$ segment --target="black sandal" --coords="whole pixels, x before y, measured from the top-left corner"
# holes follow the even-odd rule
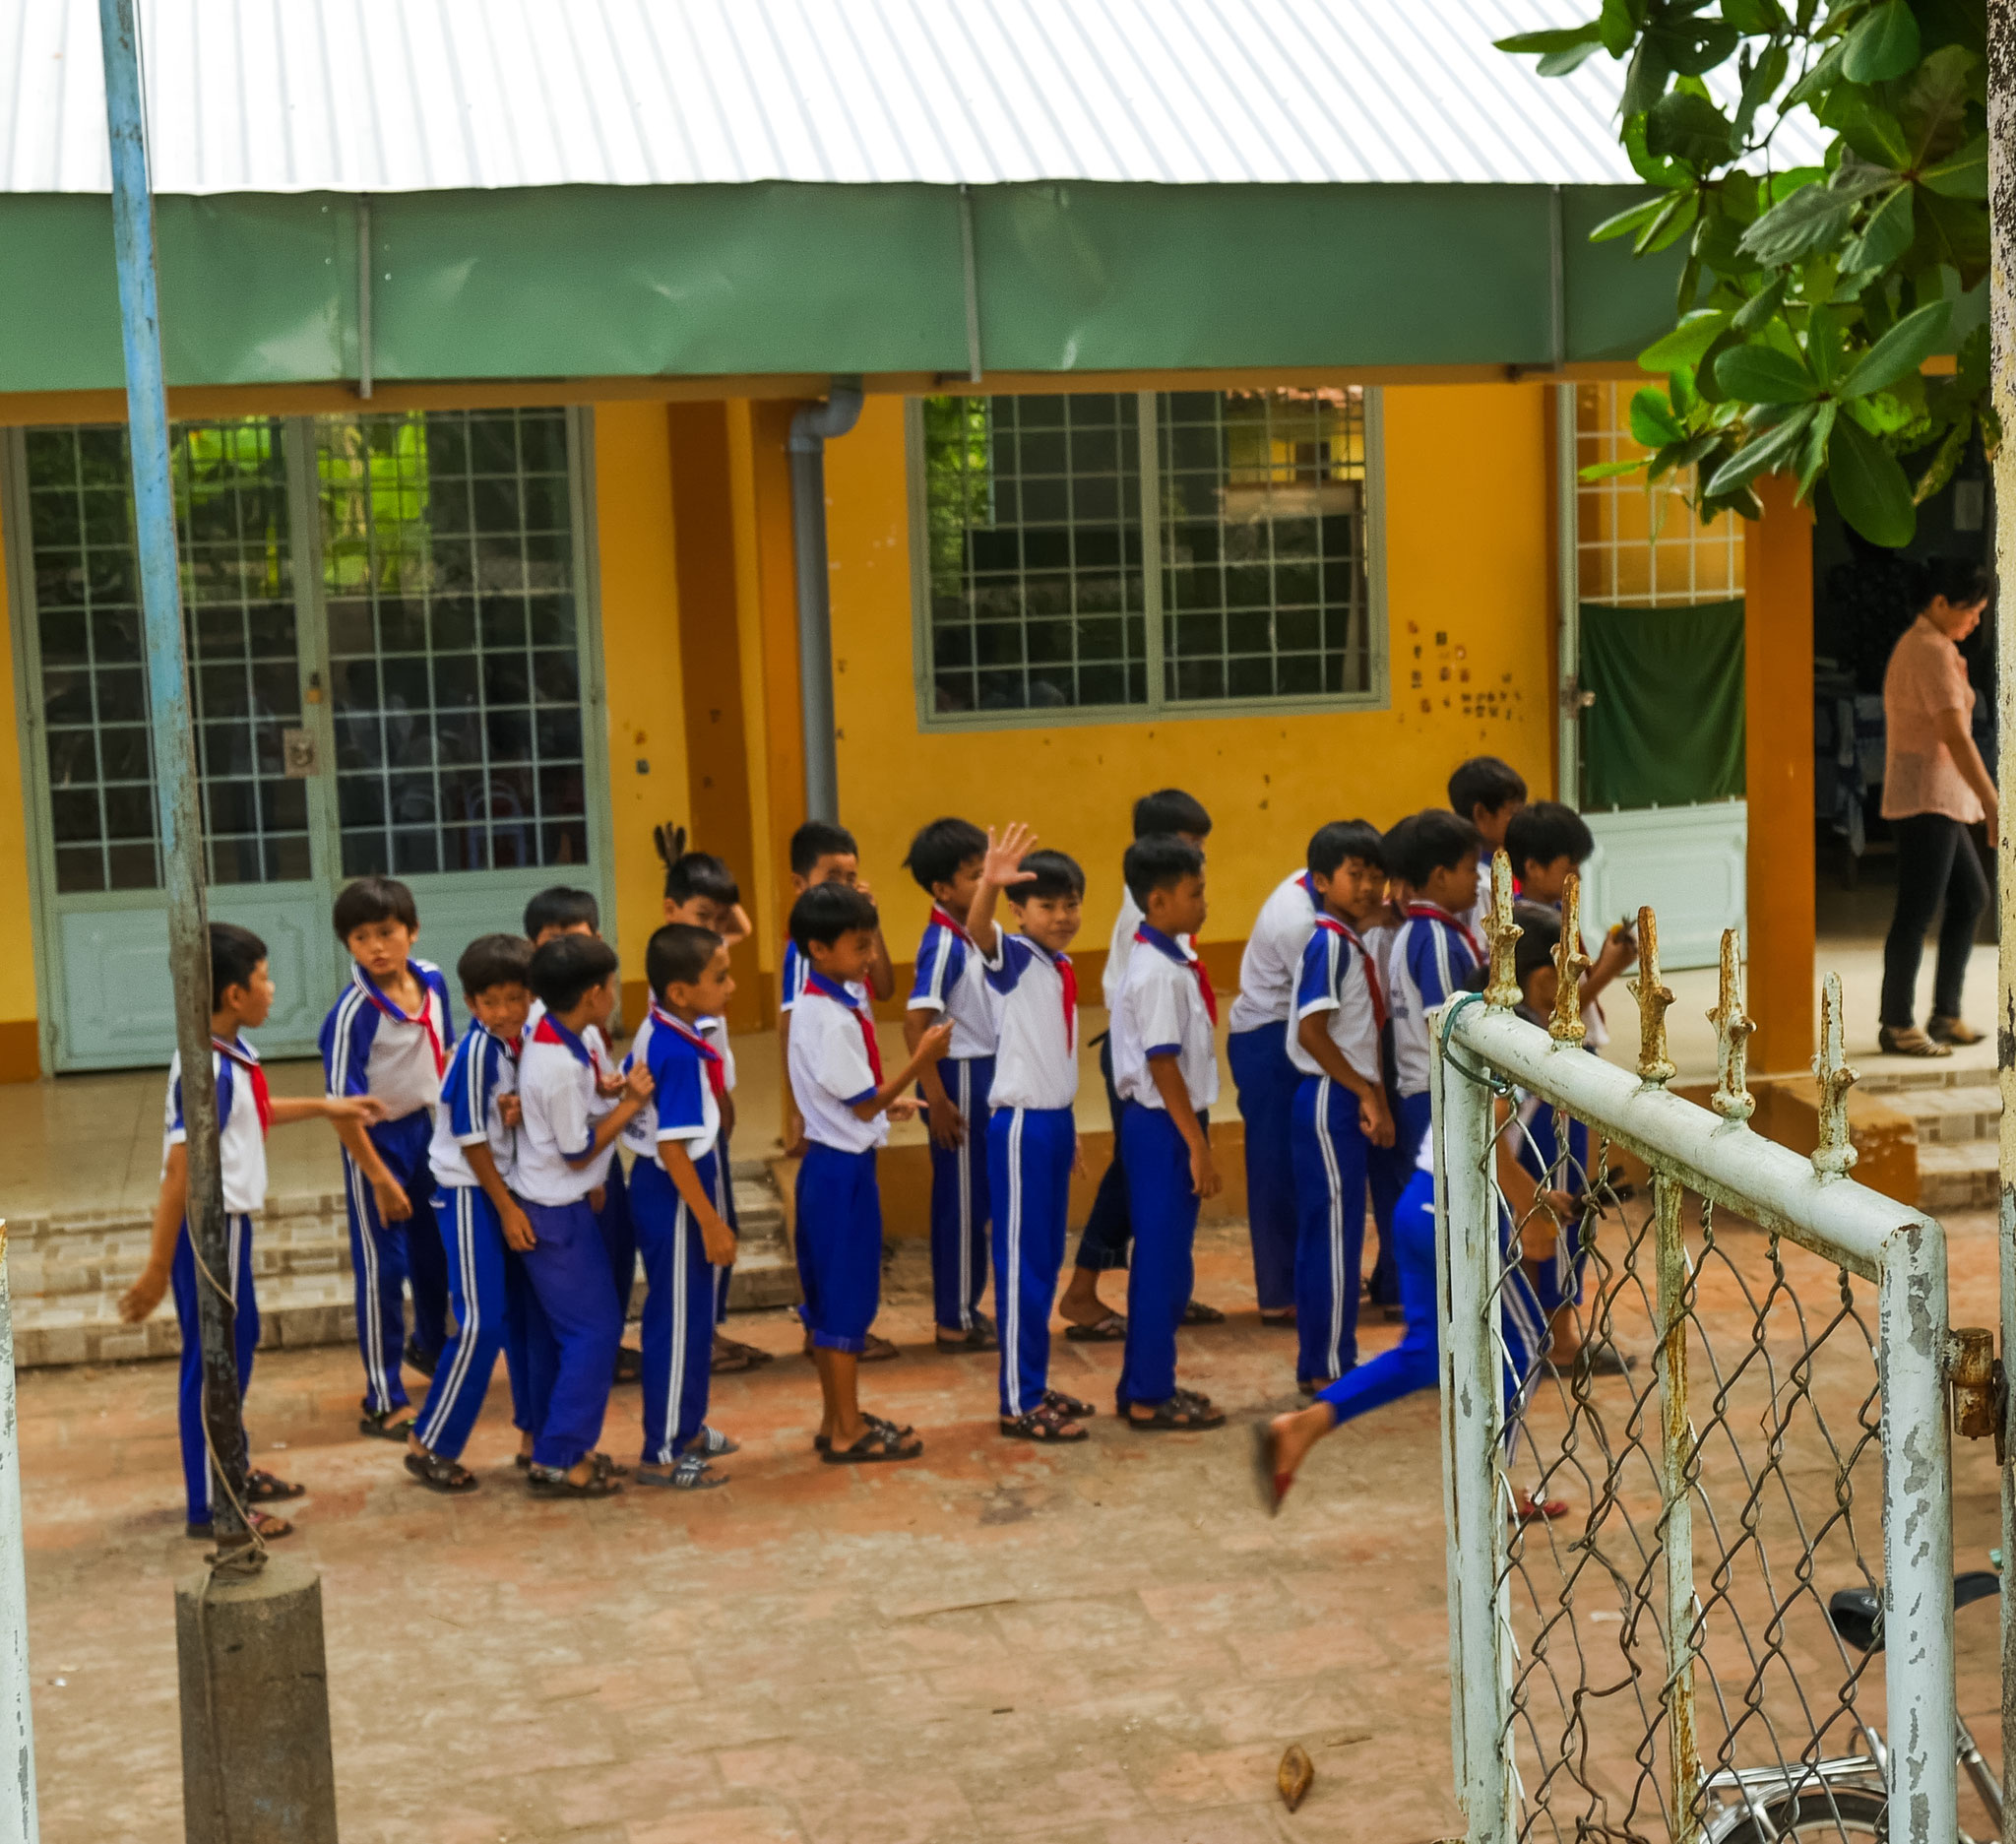
[[[974,1324],[962,1334],[948,1338],[941,1330],[936,1333],[935,1343],[938,1353],[946,1355],[958,1355],[998,1351],[998,1341],[992,1326],[983,1315],[976,1313]]]
[[[551,1499],[603,1499],[620,1494],[624,1489],[618,1481],[598,1471],[588,1482],[578,1482],[569,1478],[565,1470],[535,1465],[528,1470],[527,1485],[531,1496]]]
[[[1187,1325],[1220,1324],[1225,1322],[1226,1316],[1224,1312],[1194,1299],[1186,1302],[1180,1323]]]
[[[862,1421],[871,1430],[881,1432],[899,1440],[914,1433],[915,1429],[911,1425],[899,1425],[874,1415],[863,1413]],[[814,1436],[813,1446],[815,1451],[823,1455],[831,1451],[831,1440],[822,1433]]]
[[[270,1472],[255,1469],[246,1476],[247,1500],[254,1504],[294,1500],[306,1495],[307,1488],[299,1484],[282,1481]]]
[[[1000,1419],[999,1430],[1003,1436],[1044,1444],[1081,1441],[1089,1438],[1089,1431],[1060,1408],[1047,1399],[1036,1408],[1018,1417]]]
[[[1127,1321],[1123,1315],[1108,1311],[1102,1319],[1091,1323],[1073,1323],[1066,1326],[1065,1335],[1069,1342],[1123,1342],[1127,1334]]]
[[[838,1465],[869,1464],[912,1460],[921,1456],[924,1444],[918,1439],[910,1439],[887,1427],[870,1425],[853,1444],[845,1448],[827,1447],[820,1455],[823,1463]]]
[[[389,1408],[378,1412],[366,1411],[357,1424],[359,1433],[367,1436],[406,1443],[415,1428],[416,1418],[405,1409]],[[396,1416],[405,1418],[395,1422]]]
[[[1179,1392],[1166,1401],[1153,1406],[1151,1414],[1143,1419],[1133,1415],[1132,1408],[1146,1405],[1132,1404],[1126,1418],[1127,1426],[1135,1431],[1199,1431],[1224,1426],[1226,1414],[1197,1398],[1185,1399],[1187,1392]]]
[[[1056,1409],[1068,1419],[1081,1420],[1095,1416],[1097,1411],[1094,1405],[1054,1389],[1046,1389],[1043,1398],[1045,1404]]]
[[[438,1454],[409,1452],[405,1457],[405,1469],[430,1491],[448,1494],[465,1494],[478,1489],[478,1482],[474,1475],[457,1461]]]

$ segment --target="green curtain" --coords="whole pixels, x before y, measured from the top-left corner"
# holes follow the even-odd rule
[[[1627,608],[1582,604],[1580,683],[1596,699],[1583,713],[1584,806],[1594,809],[1674,805],[1741,796],[1745,791],[1743,602],[1735,601],[1679,607]],[[1810,687],[1783,687],[1784,696],[1806,699]]]

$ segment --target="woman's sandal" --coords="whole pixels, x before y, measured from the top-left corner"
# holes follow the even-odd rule
[[[1065,1335],[1069,1342],[1123,1342],[1127,1334],[1127,1321],[1122,1314],[1107,1312],[1102,1318],[1091,1323],[1073,1323],[1066,1326]]]
[[[1922,1058],[1949,1057],[1951,1049],[1915,1026],[1896,1028],[1884,1026],[1879,1029],[1879,1051],[1888,1054],[1898,1054]]]
[[[1031,1441],[1039,1444],[1081,1441],[1089,1438],[1089,1431],[1060,1408],[1046,1399],[1036,1408],[1015,1418],[1001,1418],[998,1429],[1003,1436]]]
[[[250,1513],[249,1524],[263,1542],[278,1541],[294,1534],[294,1527],[289,1520],[254,1510]],[[185,1526],[185,1535],[191,1541],[212,1541],[215,1534],[214,1523],[190,1523]]]
[[[366,1436],[406,1443],[414,1429],[416,1417],[405,1410],[388,1408],[382,1411],[365,1413],[360,1419],[358,1425],[359,1433]]]
[[[1225,1323],[1225,1312],[1193,1299],[1185,1304],[1180,1323],[1187,1325],[1200,1325]]]
[[[307,1488],[299,1484],[282,1481],[270,1472],[256,1470],[247,1474],[247,1500],[254,1504],[294,1500],[306,1495]]]
[[[535,1465],[528,1470],[527,1485],[531,1496],[551,1499],[603,1499],[620,1494],[624,1488],[617,1480],[598,1469],[588,1482],[570,1480],[565,1470]]]
[[[1054,1389],[1045,1389],[1043,1402],[1071,1420],[1084,1420],[1095,1416],[1097,1411],[1094,1405]]]
[[[405,1469],[430,1491],[447,1494],[459,1494],[478,1490],[478,1482],[474,1475],[456,1461],[440,1454],[409,1452],[405,1457]]]
[[[907,1436],[885,1426],[870,1425],[853,1444],[845,1448],[835,1448],[829,1444],[821,1454],[822,1463],[838,1465],[869,1464],[912,1460],[919,1457],[924,1448],[921,1440]]]
[[[1136,1416],[1132,1410],[1151,1405],[1131,1404],[1125,1418],[1128,1427],[1135,1431],[1197,1431],[1218,1428],[1226,1422],[1225,1412],[1210,1405],[1209,1400],[1190,1392],[1180,1390],[1168,1400],[1152,1406],[1151,1413],[1145,1418]]]
[[[1925,1030],[1927,1036],[1935,1043],[1952,1047],[1965,1047],[1984,1042],[1984,1035],[1967,1024],[1960,1017],[1933,1014],[1928,1020]]]
[[[870,1430],[886,1433],[897,1440],[914,1433],[913,1425],[898,1425],[880,1417],[863,1413],[862,1420]],[[815,1451],[823,1455],[831,1451],[831,1440],[822,1433],[814,1436],[813,1446]]]

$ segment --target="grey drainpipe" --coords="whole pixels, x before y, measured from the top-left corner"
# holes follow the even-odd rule
[[[824,451],[827,439],[846,435],[855,425],[862,404],[861,379],[834,377],[827,401],[803,407],[793,416],[788,441],[792,501],[806,818],[839,821],[836,734],[825,503]]]

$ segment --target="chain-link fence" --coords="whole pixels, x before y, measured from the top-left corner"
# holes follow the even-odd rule
[[[1809,1162],[1750,1132],[1733,939],[1725,944],[1721,1079],[1711,1111],[1670,1094],[1652,918],[1644,916],[1639,998],[1646,1026],[1639,1077],[1582,1050],[1572,901],[1557,961],[1564,1001],[1545,1023],[1517,1005],[1509,913],[1495,919],[1492,986],[1438,1015],[1435,1091],[1457,1771],[1474,1840],[1891,1837],[1950,1841],[1957,1830],[1944,1240],[1938,1224],[1852,1182],[1837,1001],[1830,1006],[1821,1071],[1821,1145]]]

